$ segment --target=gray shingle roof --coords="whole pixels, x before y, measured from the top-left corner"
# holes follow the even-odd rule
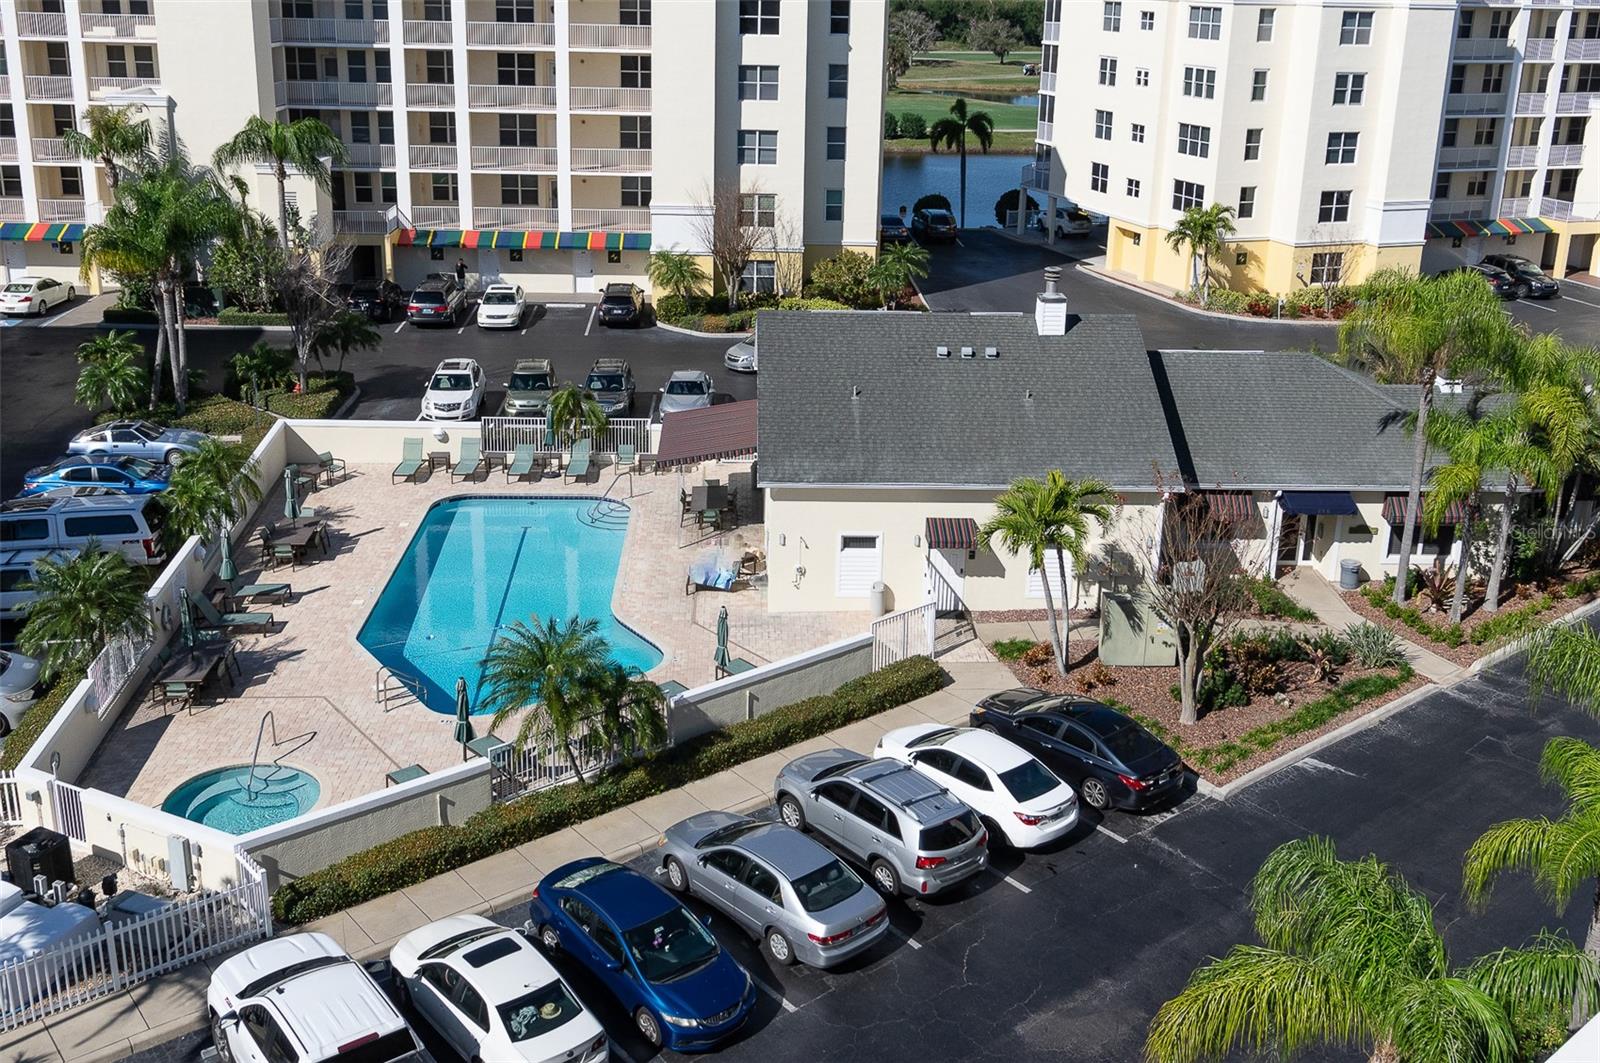
[[[763,484],[906,484],[996,486],[1058,468],[1072,478],[1098,477],[1121,489],[1144,487],[1177,481],[1178,465],[1139,327],[1131,315],[1072,317],[1065,337],[1040,337],[1029,314],[940,314],[774,311],[759,315],[760,479]],[[951,348],[948,360],[934,355],[939,344]],[[974,347],[975,358],[961,358],[962,345]],[[989,346],[997,348],[997,359],[983,356]]]

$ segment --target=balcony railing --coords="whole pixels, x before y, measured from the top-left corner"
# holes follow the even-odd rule
[[[473,170],[497,170],[527,172],[554,171],[558,168],[556,148],[546,147],[521,147],[475,146],[470,150]]]
[[[410,214],[413,224],[419,227],[455,227],[459,225],[460,211],[458,205],[414,205]]]
[[[43,76],[29,75],[24,77],[24,94],[27,99],[44,100],[71,100],[73,95],[72,90],[72,78],[65,76]]]
[[[456,145],[414,144],[409,147],[409,160],[411,168],[433,170],[454,170],[457,166],[458,151]]]
[[[1507,100],[1504,92],[1481,92],[1477,93],[1453,93],[1447,95],[1445,105],[1446,113],[1451,115],[1500,114],[1504,112]]]
[[[19,37],[25,37],[63,38],[67,36],[67,26],[65,13],[58,12],[17,11],[16,14]]]
[[[571,165],[574,172],[648,172],[652,165],[652,149],[600,148],[573,148]]]
[[[1580,143],[1553,145],[1549,148],[1548,166],[1578,166],[1582,164],[1584,152],[1584,144]]]
[[[485,229],[513,228],[554,229],[559,228],[558,211],[554,208],[510,206],[475,207],[473,214],[474,228]]]
[[[359,45],[386,44],[389,40],[389,23],[384,20],[362,20],[327,17],[305,19],[299,18],[272,18],[270,26],[272,43]]]
[[[1536,38],[1525,41],[1522,47],[1524,60],[1548,60],[1553,58],[1558,42],[1552,38]]]
[[[554,86],[534,86],[471,84],[469,88],[469,105],[474,108],[510,110],[554,110],[556,106],[556,91]]]
[[[1452,47],[1453,58],[1460,60],[1510,61],[1513,51],[1509,40],[1502,38],[1483,38],[1455,38]]]
[[[649,231],[651,224],[650,210],[642,208],[609,208],[605,209],[575,208],[573,212],[573,229],[578,230],[606,230]]]
[[[10,221],[23,220],[24,212],[24,200],[19,197],[0,197],[0,220],[6,220]]]
[[[453,39],[453,23],[448,21],[432,21],[406,20],[403,25],[404,42],[408,44],[450,44]]]
[[[128,91],[130,89],[161,85],[160,77],[91,77],[87,79],[90,95]]]
[[[76,161],[76,157],[68,149],[65,141],[59,138],[44,138],[36,137],[31,139],[31,149],[35,162]]]
[[[358,107],[391,106],[393,101],[392,85],[385,83],[358,83],[328,80],[291,80],[278,82],[276,89],[277,106],[305,106],[322,107],[353,106]]]
[[[0,100],[9,100],[11,91],[10,86],[10,80],[9,76],[0,77]]]
[[[1565,54],[1566,61],[1595,60],[1600,60],[1600,39],[1568,39]]]
[[[1043,24],[1042,38],[1042,42],[1048,44],[1058,43],[1060,39],[1060,22],[1047,22]]]
[[[424,107],[454,107],[455,103],[454,84],[408,83],[406,87],[406,101],[409,106]]]
[[[18,145],[15,137],[0,138],[0,161],[13,162],[18,159]]]
[[[85,200],[80,197],[75,198],[43,198],[39,199],[40,220],[48,222],[79,221],[85,220]]]
[[[570,104],[572,111],[602,111],[647,112],[651,109],[651,88],[638,88],[572,86]]]
[[[540,47],[549,48],[554,46],[554,24],[546,22],[497,22],[476,21],[467,23],[467,42],[469,46],[510,47]]]
[[[1053,122],[1038,121],[1036,128],[1036,140],[1046,142],[1053,142]]]
[[[365,167],[391,168],[395,166],[396,152],[393,144],[346,144],[345,148],[349,165]]]
[[[1574,201],[1557,199],[1547,195],[1540,198],[1539,212],[1541,216],[1562,220],[1570,219],[1574,213]]]
[[[569,27],[569,46],[573,48],[593,49],[649,50],[651,46],[652,34],[650,26],[572,23]]]
[[[1547,93],[1518,93],[1515,102],[1515,113],[1519,115],[1534,114],[1543,114],[1547,104]]]
[[[357,210],[337,210],[333,212],[334,230],[336,234],[384,234],[387,230],[385,211],[380,209],[359,209]]]
[[[1054,72],[1042,72],[1040,76],[1039,88],[1041,92],[1055,92],[1056,88],[1057,74]]]
[[[1430,216],[1436,220],[1471,219],[1488,217],[1490,205],[1488,198],[1484,198],[1435,200],[1431,205]]]
[[[1509,169],[1532,168],[1538,166],[1539,145],[1517,145],[1509,147],[1505,166]]]
[[[1480,145],[1478,146],[1462,146],[1442,148],[1439,152],[1439,166],[1448,169],[1482,169],[1491,168],[1496,164],[1498,149],[1492,145]]]
[[[1581,92],[1577,93],[1560,93],[1557,97],[1556,114],[1588,114],[1600,101],[1600,92]]]
[[[1500,199],[1498,209],[1494,215],[1498,217],[1515,217],[1528,216],[1530,212],[1531,200],[1527,197],[1515,197]]]

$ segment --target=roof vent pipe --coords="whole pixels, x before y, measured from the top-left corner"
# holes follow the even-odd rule
[[[1061,267],[1057,265],[1054,265],[1044,268],[1045,290],[1045,295],[1057,295],[1057,288],[1061,274]]]

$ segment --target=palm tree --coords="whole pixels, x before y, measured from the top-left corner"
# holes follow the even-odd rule
[[[1428,448],[1428,417],[1433,408],[1436,378],[1469,371],[1502,357],[1516,336],[1491,289],[1471,273],[1451,272],[1436,278],[1422,278],[1398,268],[1378,271],[1366,283],[1355,307],[1340,325],[1338,361],[1369,373],[1382,383],[1407,384],[1416,389],[1417,405],[1412,426],[1415,444],[1397,572],[1409,572],[1417,522],[1408,516],[1418,512]],[[1407,595],[1407,578],[1395,580],[1394,601],[1403,605]]]
[[[1494,824],[1469,848],[1464,861],[1464,893],[1470,903],[1482,907],[1500,873],[1524,870],[1532,875],[1534,884],[1558,912],[1564,911],[1579,889],[1593,882],[1590,915],[1583,950],[1590,959],[1600,963],[1600,750],[1574,737],[1556,737],[1546,744],[1539,763],[1542,778],[1564,790],[1568,804],[1560,817],[1511,820]],[[1574,1007],[1573,1026],[1587,1019],[1588,1012]]]
[[[193,535],[208,537],[241,519],[262,496],[259,467],[246,446],[208,437],[173,471],[167,489],[160,495],[165,512],[165,533],[174,549]]]
[[[1541,934],[1527,948],[1492,951],[1463,967],[1451,968],[1428,898],[1371,855],[1358,861],[1340,861],[1330,840],[1310,837],[1288,842],[1271,852],[1252,882],[1250,904],[1261,945],[1239,945],[1196,970],[1181,993],[1161,1006],[1148,1032],[1144,1055],[1152,1063],[1185,1063],[1224,1056],[1237,1049],[1281,1059],[1306,1046],[1362,1043],[1373,1063],[1510,1063],[1517,1051],[1514,1023],[1564,1006],[1575,997],[1593,1005],[1600,966],[1561,935]]]
[[[564,438],[575,439],[586,434],[599,435],[605,431],[610,420],[593,393],[569,383],[553,391],[549,400],[546,413],[549,430],[559,439]]]
[[[304,118],[291,122],[269,121],[253,114],[241,130],[215,151],[212,164],[222,173],[240,165],[270,165],[277,184],[278,198],[277,226],[280,246],[289,247],[288,225],[289,212],[286,188],[288,171],[292,167],[322,189],[331,187],[330,163],[336,166],[347,162],[348,154],[339,136],[317,118]]]
[[[662,745],[667,737],[665,711],[667,696],[660,686],[636,672],[611,661],[596,675],[592,688],[593,705],[587,717],[595,723],[595,733],[613,758],[642,753]]]
[[[38,594],[29,609],[27,622],[17,640],[23,652],[40,659],[45,672],[54,675],[65,669],[83,668],[108,644],[121,635],[143,635],[150,630],[151,622],[144,595],[146,581],[120,553],[106,552],[94,544],[77,556],[63,561],[43,559],[36,563],[33,578],[22,586]]]
[[[1536,704],[1546,690],[1554,691],[1591,715],[1600,716],[1600,634],[1586,624],[1551,624],[1538,630],[1530,637],[1527,661],[1525,667],[1530,689],[1530,701]]]
[[[94,412],[109,408],[120,413],[131,409],[136,405],[145,386],[144,351],[131,332],[118,332],[114,330],[98,336],[80,345],[77,354],[81,366],[75,386],[74,400]]]
[[[658,250],[651,254],[648,266],[648,277],[654,285],[682,299],[694,294],[708,281],[708,276],[695,256],[687,252],[668,250]]]
[[[553,753],[559,746],[580,783],[587,781],[572,743],[574,732],[592,715],[598,689],[609,682],[609,645],[597,634],[598,622],[574,617],[564,623],[553,618],[531,625],[516,621],[492,644],[484,660],[483,677],[487,688],[483,703],[495,709],[489,730],[493,731],[513,714],[527,708],[513,743],[520,750],[533,741]]]
[[[135,120],[133,109],[89,106],[84,113],[85,131],[75,127],[64,130],[60,137],[64,148],[72,157],[99,162],[105,167],[108,188],[114,197],[122,179],[124,167],[137,170],[150,165],[152,136],[149,122],[142,118]]]
[[[336,373],[342,373],[344,360],[349,352],[360,350],[365,350],[381,346],[381,336],[365,315],[352,312],[346,312],[323,324],[317,331],[311,343],[311,350],[321,367],[325,355],[338,354]]]
[[[1564,441],[1587,436],[1587,407],[1582,397],[1548,386],[1515,397],[1511,406],[1492,419],[1502,429],[1494,451],[1495,466],[1503,470],[1504,486],[1498,533],[1483,606],[1486,612],[1497,612],[1518,489],[1541,488],[1552,502],[1577,459],[1566,451]]]
[[[892,301],[897,301],[899,294],[916,279],[926,277],[928,273],[929,252],[919,244],[908,242],[884,246],[871,270],[871,280],[879,292],[881,302],[886,306]],[[894,300],[887,297],[887,293],[894,293]]]
[[[1095,479],[1069,481],[1060,470],[1051,470],[1044,479],[1020,478],[994,500],[997,512],[978,529],[978,546],[987,550],[995,539],[1010,552],[1028,557],[1031,569],[1039,571],[1051,627],[1052,645],[1059,673],[1065,676],[1070,666],[1070,595],[1065,558],[1071,557],[1075,571],[1082,571],[1086,562],[1091,518],[1104,530],[1111,522],[1114,510],[1107,500],[1112,495],[1110,486]],[[1065,633],[1059,623],[1046,567],[1046,551],[1054,551],[1064,600],[1061,607],[1066,614]]]
[[[1493,419],[1485,416],[1480,406],[1481,396],[1475,393],[1465,408],[1435,412],[1428,422],[1429,444],[1447,456],[1447,460],[1430,471],[1426,498],[1422,510],[1423,525],[1430,535],[1436,533],[1449,511],[1460,506],[1465,516],[1459,526],[1460,559],[1455,576],[1455,587],[1449,612],[1450,623],[1459,623],[1463,614],[1468,577],[1472,527],[1477,518],[1483,481],[1493,467],[1500,429]]]
[[[1212,276],[1209,263],[1211,257],[1225,250],[1227,238],[1234,234],[1233,207],[1216,203],[1208,207],[1192,207],[1186,210],[1174,226],[1165,236],[1166,243],[1177,253],[1187,248],[1190,255],[1192,284],[1200,289],[1202,306],[1208,305]]]
[[[994,123],[988,112],[974,111],[969,113],[966,100],[958,97],[950,108],[949,115],[934,121],[928,131],[931,149],[937,154],[941,145],[947,148],[957,148],[959,152],[959,197],[961,226],[965,228],[967,136],[970,132],[986,155],[993,143]]]

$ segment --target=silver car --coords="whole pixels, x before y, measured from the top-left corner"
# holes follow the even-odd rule
[[[36,700],[41,683],[40,665],[37,660],[15,652],[0,651],[0,737],[8,734],[16,727],[25,712]]]
[[[163,427],[144,420],[123,420],[95,426],[82,431],[73,437],[66,448],[69,454],[103,455],[136,457],[176,465],[196,451],[207,437],[205,433],[193,430]]]
[[[987,835],[976,812],[926,776],[895,760],[869,758],[849,750],[836,748],[802,756],[782,768],[775,782],[775,798],[781,822],[794,829],[809,828],[827,837],[850,858],[868,869],[872,883],[887,897],[906,892],[930,896],[980,872],[987,864]]]
[[[675,412],[708,407],[714,403],[715,387],[709,374],[696,370],[682,370],[673,372],[661,390],[659,409],[662,415]]]
[[[724,912],[745,931],[763,940],[770,956],[781,965],[799,961],[818,968],[830,968],[868,948],[889,929],[885,904],[859,877],[828,850],[796,830],[777,824],[759,822],[731,812],[715,811],[697,814],[667,829],[659,843],[661,854],[660,873],[674,892],[689,892]]]

